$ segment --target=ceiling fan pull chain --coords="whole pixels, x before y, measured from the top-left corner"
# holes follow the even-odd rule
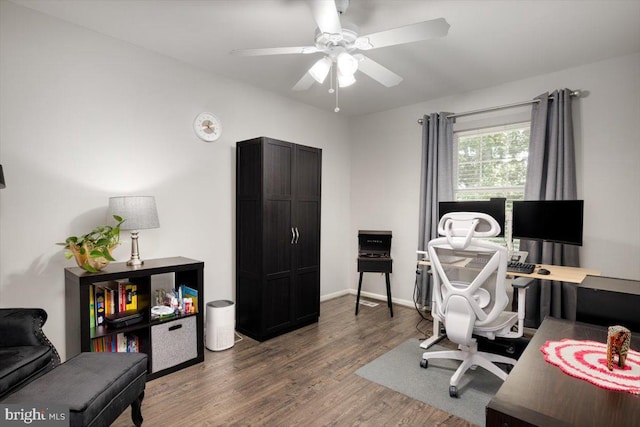
[[[330,76],[330,87],[328,91],[330,94],[334,93],[334,68],[337,68],[333,66],[333,61],[329,72]]]
[[[339,100],[339,85],[336,85],[335,91],[336,97],[336,106],[334,110],[336,113],[340,111],[339,104],[338,106]]]

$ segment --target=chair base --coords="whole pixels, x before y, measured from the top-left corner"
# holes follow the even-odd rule
[[[507,378],[507,373],[498,367],[495,363],[502,363],[514,366],[517,360],[500,355],[478,351],[477,341],[467,346],[463,345],[459,345],[459,350],[449,350],[430,352],[425,352],[422,357],[421,366],[427,368],[429,359],[449,359],[463,361],[451,378],[450,383],[450,387],[457,387],[462,376],[469,368],[474,369],[475,366],[479,366],[494,374],[503,381]],[[452,395],[450,389],[450,396],[457,397]]]

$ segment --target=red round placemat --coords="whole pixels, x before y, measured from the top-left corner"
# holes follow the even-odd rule
[[[640,394],[640,353],[630,349],[628,353],[624,368],[618,368],[617,363],[617,354],[614,359],[613,371],[609,371],[607,365],[607,344],[587,340],[583,341],[568,339],[557,341],[547,341],[540,349],[546,361],[557,366],[568,375],[587,381],[599,387],[611,390],[628,392],[634,394]]]

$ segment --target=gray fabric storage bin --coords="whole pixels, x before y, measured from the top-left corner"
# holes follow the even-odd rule
[[[151,372],[155,372],[172,367],[186,361],[197,357],[197,337],[196,316],[192,316],[152,326],[151,329],[152,355]]]

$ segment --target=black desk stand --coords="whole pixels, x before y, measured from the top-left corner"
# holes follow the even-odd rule
[[[380,272],[385,273],[387,297],[387,301],[391,317],[393,317],[392,299],[390,285],[390,279],[389,275],[392,271],[392,259],[389,257],[372,258],[368,257],[358,257],[358,263],[359,281],[355,311],[355,315],[358,315],[359,303],[360,298],[363,275],[364,272]]]

